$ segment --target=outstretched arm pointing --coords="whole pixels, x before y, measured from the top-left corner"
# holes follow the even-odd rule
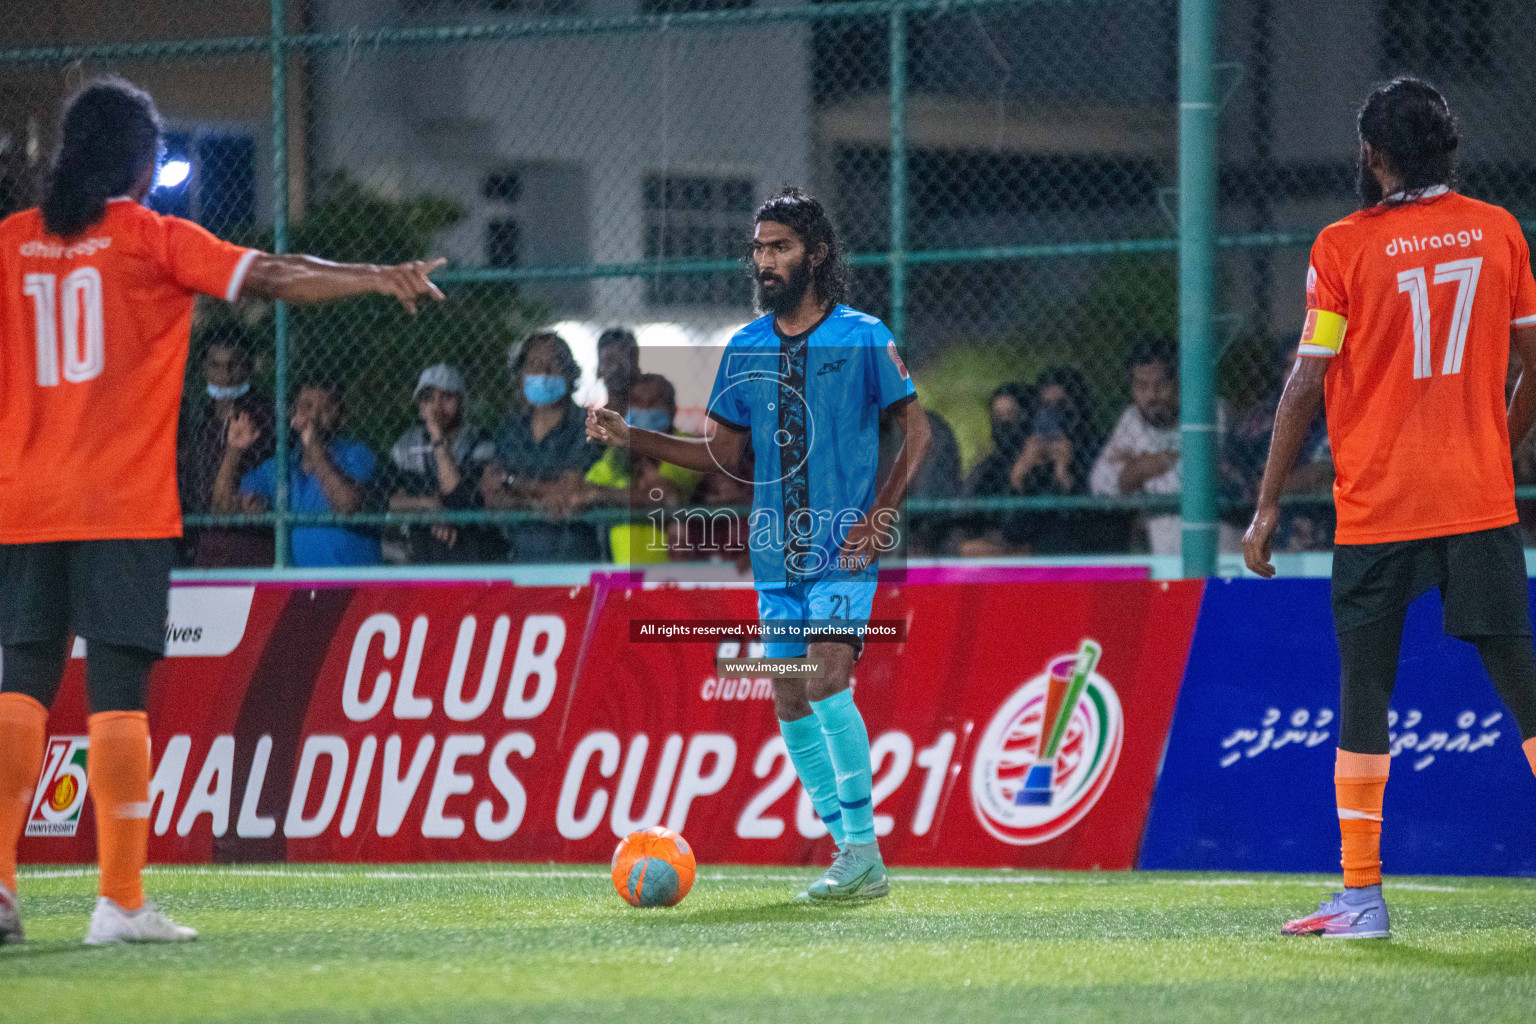
[[[252,295],[299,304],[322,303],[365,294],[381,294],[396,297],[413,315],[421,298],[441,300],[444,295],[430,279],[430,274],[445,265],[446,260],[415,261],[394,265],[355,264],[337,263],[302,254],[275,255],[261,252],[252,263],[241,290],[243,295]]]

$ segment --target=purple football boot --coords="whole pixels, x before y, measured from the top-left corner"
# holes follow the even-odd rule
[[[1286,923],[1282,928],[1283,935],[1320,935],[1327,938],[1362,939],[1390,937],[1388,910],[1379,885],[1349,889],[1341,893],[1333,893],[1328,900],[1322,902],[1315,914]]]

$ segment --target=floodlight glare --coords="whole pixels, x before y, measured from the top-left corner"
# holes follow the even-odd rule
[[[156,179],[156,187],[167,188],[174,188],[184,183],[190,175],[191,167],[189,160],[172,159],[165,162],[159,169]]]

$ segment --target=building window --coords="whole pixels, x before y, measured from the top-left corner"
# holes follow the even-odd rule
[[[1491,69],[1494,43],[1495,2],[1490,0],[1383,0],[1378,7],[1380,73],[1385,77],[1409,72],[1433,79],[1454,80],[1485,74]]]
[[[485,237],[485,262],[487,267],[510,268],[519,266],[520,230],[517,221],[509,219],[498,219],[487,222]]]
[[[485,177],[482,186],[482,194],[488,200],[508,204],[515,204],[522,196],[522,175],[517,168],[492,172]]]
[[[147,202],[157,212],[193,219],[217,235],[250,228],[257,219],[257,148],[253,135],[216,130],[199,130],[166,132],[164,156],[157,169],[154,185]]]
[[[645,227],[644,251],[646,260],[735,260],[744,254],[751,234],[754,190],[752,179],[732,177],[675,176],[655,174],[647,176],[644,183]],[[743,269],[709,273],[652,274],[646,278],[646,300],[652,305],[745,305],[751,301],[751,281]]]

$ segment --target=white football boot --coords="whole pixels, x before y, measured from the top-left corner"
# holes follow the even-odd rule
[[[151,902],[147,901],[136,911],[128,911],[109,898],[99,897],[84,943],[89,946],[119,943],[162,942],[179,942],[195,940],[198,933],[192,928],[175,924]]]
[[[24,938],[16,896],[9,891],[4,885],[0,883],[0,945],[21,943]]]

